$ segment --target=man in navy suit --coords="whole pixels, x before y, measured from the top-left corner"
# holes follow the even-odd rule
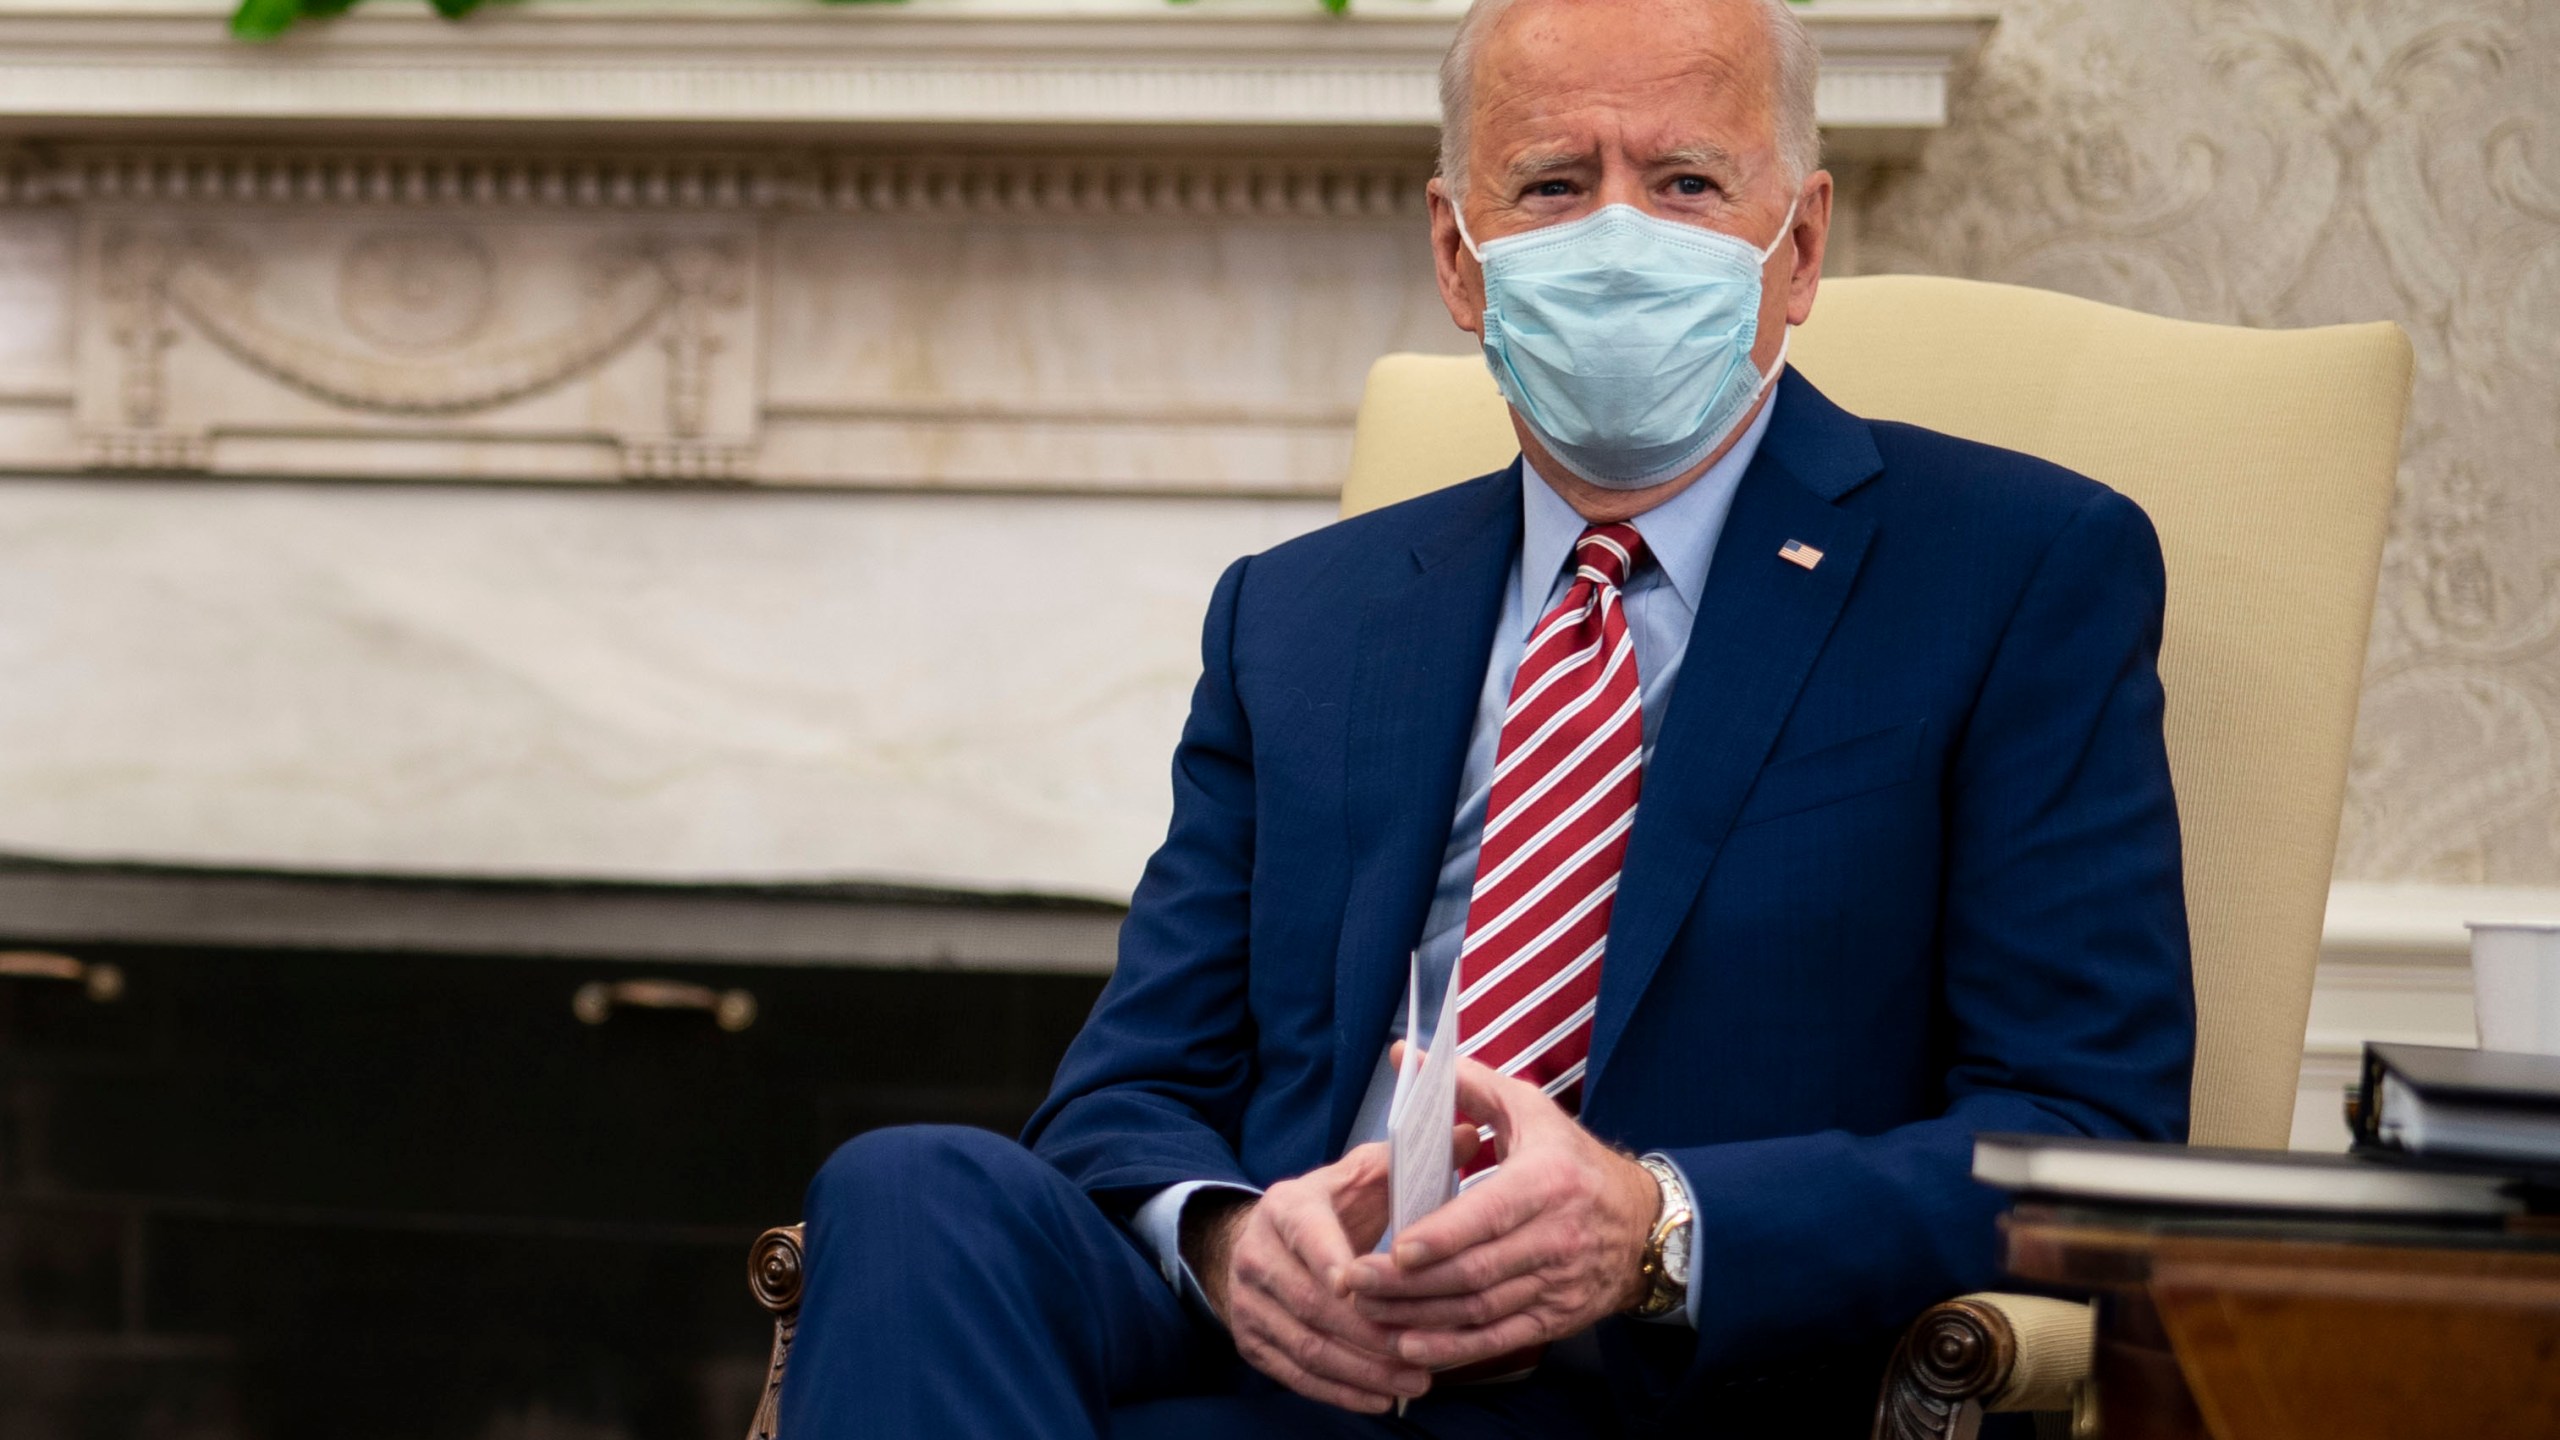
[[[1233,565],[1211,598],[1168,834],[1137,887],[1113,978],[1020,1145],[982,1132],[918,1127],[865,1134],[831,1159],[809,1193],[809,1285],[781,1412],[786,1440],[863,1436],[1863,1434],[1885,1346],[1921,1307],[1996,1278],[1993,1194],[1969,1180],[1971,1138],[1983,1130],[2183,1139],[2193,1030],[2176,814],[2162,737],[2160,553],[2141,511],[2104,487],[2029,458],[1843,412],[1783,365],[1784,337],[1813,307],[1833,193],[1815,152],[1810,44],[1778,0],[1477,0],[1444,69],[1444,148],[1430,208],[1441,293],[1511,400],[1523,458],[1505,471],[1331,527]],[[1383,1252],[1386,1115],[1410,974],[1426,1017],[1455,985],[1459,1053],[1465,1190]]]

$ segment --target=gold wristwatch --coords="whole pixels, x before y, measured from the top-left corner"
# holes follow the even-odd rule
[[[1686,1306],[1689,1288],[1693,1213],[1690,1198],[1678,1171],[1662,1157],[1648,1153],[1638,1161],[1653,1176],[1662,1193],[1661,1207],[1644,1251],[1641,1270],[1647,1289],[1630,1313],[1641,1320],[1667,1316]]]

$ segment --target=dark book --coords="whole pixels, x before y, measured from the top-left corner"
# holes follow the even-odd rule
[[[2560,1166],[2560,1056],[2377,1042],[2366,1044],[2361,1099],[2354,1112],[2355,1137],[2361,1145],[2428,1158],[2500,1163],[2543,1173]]]
[[[2351,1155],[2197,1147],[2047,1136],[1992,1134],[1975,1140],[1974,1178],[2038,1199],[2081,1205],[2204,1213],[2274,1213],[2481,1220],[2507,1216],[2524,1208],[2513,1182],[2504,1175],[2419,1169]]]

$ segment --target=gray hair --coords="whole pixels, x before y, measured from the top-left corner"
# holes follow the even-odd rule
[[[1757,0],[1770,29],[1774,62],[1772,79],[1778,150],[1796,183],[1820,167],[1820,139],[1814,103],[1819,69],[1819,51],[1789,0]],[[1474,0],[1461,21],[1439,71],[1442,122],[1437,166],[1455,204],[1465,199],[1475,60],[1482,39],[1516,0]]]

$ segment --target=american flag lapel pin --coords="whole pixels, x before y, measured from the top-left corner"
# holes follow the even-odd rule
[[[1824,552],[1795,539],[1788,539],[1778,552],[1780,558],[1809,571],[1813,570],[1822,560]]]

